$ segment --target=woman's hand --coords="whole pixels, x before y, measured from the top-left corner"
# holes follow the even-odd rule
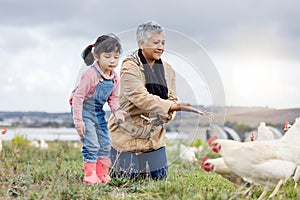
[[[170,108],[170,111],[181,111],[192,112],[196,113],[200,115],[204,115],[204,112],[203,112],[192,107],[190,103],[175,103],[177,104],[173,104]]]
[[[78,135],[82,138],[84,138],[84,135],[86,131],[85,125],[83,125],[81,126],[76,128],[77,130]]]
[[[121,123],[125,121],[125,115],[128,113],[120,109],[116,111],[115,110],[114,115],[116,119],[116,122],[117,124]]]

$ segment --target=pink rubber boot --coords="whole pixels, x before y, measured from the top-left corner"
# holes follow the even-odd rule
[[[84,163],[84,170],[85,174],[83,180],[83,182],[89,185],[97,184],[98,183],[102,183],[102,182],[98,177],[96,173],[96,163]]]
[[[110,158],[100,158],[97,160],[96,169],[96,173],[100,180],[104,183],[109,183],[111,179],[111,178],[108,174],[108,172],[110,164]]]

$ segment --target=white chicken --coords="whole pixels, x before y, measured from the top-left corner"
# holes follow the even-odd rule
[[[44,139],[40,139],[40,149],[48,149],[48,144]]]
[[[184,160],[184,161],[191,162],[198,162],[198,159],[196,157],[197,152],[199,151],[198,148],[194,147],[188,147],[183,144],[180,144],[180,158]]]
[[[300,120],[297,118],[294,124],[286,133],[283,137],[277,140],[245,142],[243,143],[231,140],[227,140],[217,139],[217,137],[212,137],[209,141],[209,145],[212,149],[214,151],[221,154],[226,165],[236,174],[241,177],[246,181],[256,185],[262,185],[264,189],[263,193],[260,195],[259,200],[263,198],[269,190],[271,186],[277,186],[269,197],[272,198],[277,194],[282,184],[284,184],[293,174],[297,166],[300,162],[300,147],[298,143],[300,139]]]
[[[2,150],[2,135],[4,135],[7,131],[7,129],[5,128],[1,128],[0,135],[0,153]]]
[[[274,135],[266,125],[265,122],[260,122],[260,124],[257,129],[257,133],[255,138],[255,133],[253,132],[250,136],[249,141],[258,141],[271,140],[275,140]]]
[[[30,142],[29,145],[35,147],[35,148],[39,148],[40,146],[38,141],[36,140],[34,140]]]
[[[274,140],[274,136],[272,132],[268,129],[265,123],[266,122],[260,122],[260,125],[258,127],[257,137],[256,141],[272,140]]]
[[[44,139],[40,139],[40,141],[34,140],[30,142],[30,146],[34,146],[32,147],[43,149],[41,150],[48,149],[48,144]]]
[[[233,183],[238,186],[246,183],[243,179],[236,174],[232,172],[232,171],[225,163],[223,158],[221,157],[213,159],[209,159],[208,157],[204,157],[201,164],[201,168],[203,169],[207,172],[214,172],[218,174],[227,179]]]
[[[294,186],[296,189],[297,185],[297,184],[300,178],[300,166],[299,163],[296,169],[293,177],[294,182]],[[284,127],[284,133],[286,133],[289,129],[291,126],[291,124],[287,121],[286,120]]]
[[[202,159],[201,167],[207,172],[211,172],[211,171],[221,175],[223,177],[234,183],[235,185],[239,185],[246,184],[246,183],[243,179],[233,172],[231,170],[225,163],[223,158],[222,157],[214,159],[209,159],[206,157]],[[261,122],[257,129],[258,129],[257,134],[257,141],[270,140],[274,140],[273,133],[266,127],[265,122]],[[250,138],[250,141],[254,141],[255,139],[253,132]]]

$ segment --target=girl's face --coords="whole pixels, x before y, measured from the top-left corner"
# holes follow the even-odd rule
[[[98,55],[96,56],[95,54],[96,59],[98,56],[98,63],[100,67],[101,70],[105,73],[110,74],[110,72],[114,70],[118,65],[120,54],[117,52],[114,51],[110,52],[105,52],[101,53]]]
[[[158,60],[160,59],[163,52],[164,52],[165,38],[164,34],[163,33],[153,34],[150,38],[149,37],[146,43],[141,43],[139,44],[147,61],[151,61]]]

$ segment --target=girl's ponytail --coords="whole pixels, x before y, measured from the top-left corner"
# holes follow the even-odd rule
[[[90,45],[86,47],[82,53],[82,57],[84,61],[87,66],[92,65],[94,61],[94,58],[92,53],[92,49],[94,46],[95,45]]]

